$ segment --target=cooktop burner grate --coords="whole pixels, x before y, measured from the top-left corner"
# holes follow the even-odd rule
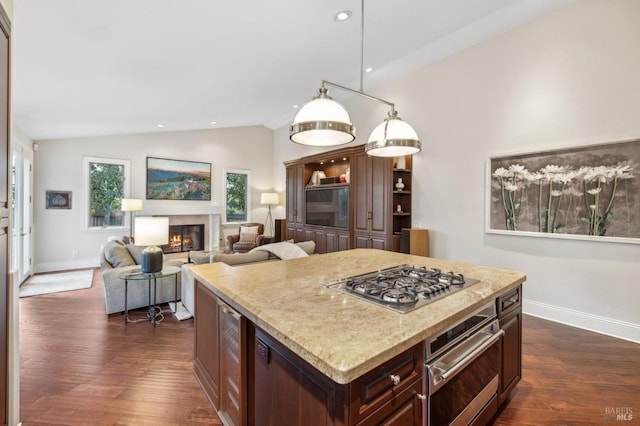
[[[326,286],[347,294],[353,295],[397,312],[406,313],[461,290],[480,281],[451,272],[444,272],[436,268],[416,267],[405,264],[377,271],[367,273],[330,282]]]

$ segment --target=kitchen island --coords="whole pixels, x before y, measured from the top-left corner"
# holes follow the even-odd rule
[[[424,396],[424,343],[488,303],[501,303],[502,298],[516,293],[520,307],[520,287],[526,276],[520,272],[453,262],[380,250],[358,249],[296,259],[233,267],[220,263],[191,266],[196,279],[196,338],[194,367],[196,376],[212,404],[229,423],[278,424],[279,420],[296,423],[295,418],[307,424],[354,424],[382,418],[400,406],[403,419],[414,419],[410,423],[419,424],[423,409],[418,398]],[[460,273],[480,281],[467,288],[408,313],[398,313],[324,286],[332,281],[401,264],[422,266]],[[378,377],[388,377],[395,368],[401,380],[390,387]],[[520,344],[519,327],[517,338],[510,338]],[[277,397],[277,390],[287,396]]]

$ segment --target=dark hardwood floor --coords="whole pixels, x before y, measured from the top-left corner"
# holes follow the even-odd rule
[[[24,425],[221,425],[196,382],[192,372],[193,342],[193,320],[177,321],[169,317],[155,329],[147,322],[125,325],[121,315],[106,316],[104,308],[104,291],[100,271],[96,270],[91,289],[20,299],[21,417]],[[524,315],[523,320],[523,377],[507,405],[494,421],[494,425],[595,425],[640,424],[640,345]],[[609,412],[631,409],[632,421],[618,421]]]
[[[194,319],[179,321],[169,316],[154,329],[149,321],[125,325],[121,314],[105,315],[103,280],[97,268],[91,289],[24,298],[20,299],[21,405],[21,418],[23,426],[34,425],[158,425],[221,424],[198,385],[192,373]]]
[[[507,404],[494,422],[495,425],[606,425],[640,424],[640,344],[629,342],[530,316],[523,315],[523,355],[522,378]],[[622,412],[631,410],[632,420],[626,421],[616,420],[615,410]]]

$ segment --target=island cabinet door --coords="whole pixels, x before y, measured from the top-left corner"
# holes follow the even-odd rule
[[[219,325],[218,300],[214,293],[201,283],[196,280],[195,293],[195,303],[197,315],[195,317],[194,373],[208,399],[217,411],[220,407],[219,392],[220,375],[219,346]]]
[[[327,425],[345,425],[348,413],[345,404],[346,385],[340,385],[334,382],[277,342],[265,332],[251,324],[248,328],[248,353],[249,413],[248,424],[262,426],[302,425],[306,426]]]
[[[522,288],[521,286],[500,297],[497,300],[497,309],[500,326],[504,332],[502,349],[500,379],[499,394],[499,405],[507,400],[509,395],[520,380],[522,375],[521,370],[522,346],[521,338],[522,332],[522,312],[521,295]]]

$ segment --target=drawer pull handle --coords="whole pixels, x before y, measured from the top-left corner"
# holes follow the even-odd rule
[[[422,400],[426,400],[427,398],[428,397],[424,394],[419,394],[421,393],[417,394],[418,399]]]
[[[512,297],[507,301],[511,302],[511,304],[516,303],[518,301],[518,297],[517,295]]]
[[[389,377],[394,385],[398,385],[401,379],[400,380],[400,376],[391,374]]]

